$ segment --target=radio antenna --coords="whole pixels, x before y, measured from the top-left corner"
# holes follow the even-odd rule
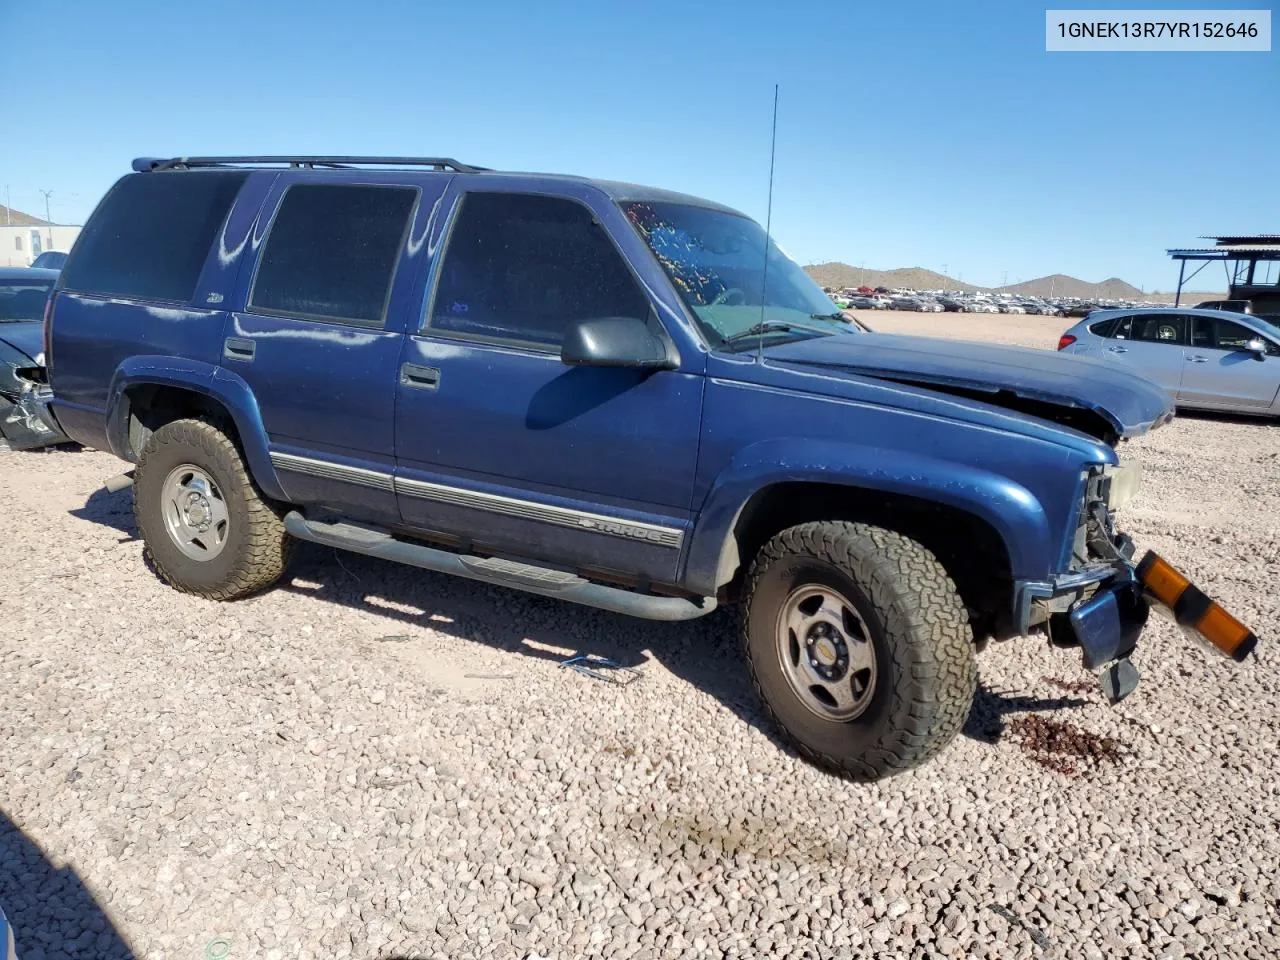
[[[765,307],[767,291],[767,278],[771,240],[771,222],[772,200],[776,146],[776,135],[778,104],[778,84],[775,84],[772,121],[771,145],[765,241],[764,246],[764,264],[762,274],[762,284],[759,334],[758,332],[756,363],[762,362],[762,349],[764,333]]]

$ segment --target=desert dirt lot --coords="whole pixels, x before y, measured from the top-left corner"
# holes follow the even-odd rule
[[[1139,544],[1162,552],[1260,634],[1260,657],[1239,667],[1191,645],[1164,621],[1153,620],[1135,658],[1144,676],[1137,693],[1109,708],[1074,655],[1030,638],[990,647],[980,656],[981,690],[965,734],[931,765],[875,786],[852,785],[817,772],[779,745],[750,695],[730,614],[684,625],[651,624],[322,549],[303,550],[284,587],[245,602],[217,605],[165,588],[143,563],[128,492],[105,494],[99,484],[122,467],[101,452],[0,453],[0,529],[7,559],[0,590],[0,903],[15,925],[22,959],[84,958],[577,957],[1122,956],[1273,957],[1280,953],[1280,665],[1280,425],[1189,415],[1121,450],[1145,465],[1145,490],[1122,519]],[[868,314],[875,328],[1053,346],[1065,322],[1038,317]],[[577,651],[637,664],[642,678],[627,686],[605,684],[556,666]]]

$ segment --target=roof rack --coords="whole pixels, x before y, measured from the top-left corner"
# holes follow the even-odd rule
[[[134,171],[141,172],[209,167],[252,165],[287,165],[292,168],[318,168],[337,169],[370,165],[394,167],[418,166],[459,173],[485,172],[489,169],[465,164],[450,158],[426,157],[297,156],[227,156],[214,157],[136,158],[131,165]]]

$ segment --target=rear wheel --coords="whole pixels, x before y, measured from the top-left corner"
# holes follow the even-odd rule
[[[970,711],[976,683],[972,630],[955,586],[933,554],[917,542],[895,532],[863,524],[824,522],[804,524],[779,533],[761,550],[752,567],[744,619],[744,642],[749,668],[766,710],[805,756],[824,767],[857,780],[875,780],[910,768],[936,755],[961,729]]]
[[[135,517],[153,565],[163,580],[179,590],[212,599],[225,600],[241,598],[270,586],[284,573],[292,543],[277,512],[255,486],[234,443],[220,429],[208,422],[186,419],[166,424],[151,435],[141,455],[134,488]]]

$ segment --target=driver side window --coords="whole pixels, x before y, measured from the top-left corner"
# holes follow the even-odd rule
[[[549,350],[558,348],[569,325],[583,320],[610,317],[632,317],[645,320],[650,305],[610,239],[586,207],[572,200],[541,195],[475,192],[465,194],[443,256],[428,321],[430,331],[461,338],[529,345]]]

